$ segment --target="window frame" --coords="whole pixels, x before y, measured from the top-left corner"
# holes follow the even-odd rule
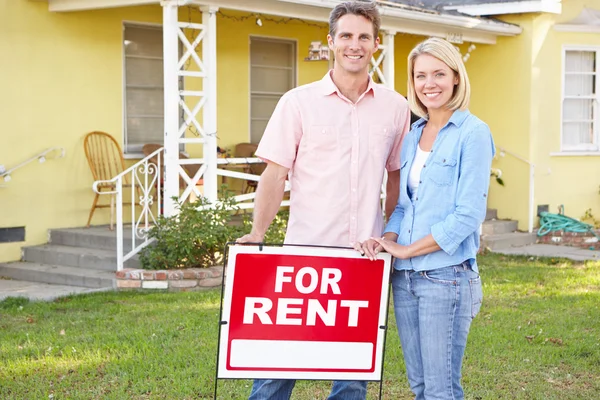
[[[121,48],[122,50],[122,133],[122,140],[121,142],[123,154],[125,159],[140,159],[144,158],[144,154],[142,153],[141,149],[137,150],[128,151],[127,146],[127,79],[126,75],[127,71],[127,56],[125,46],[125,32],[127,27],[153,29],[160,30],[162,35],[163,29],[163,25],[160,23],[152,23],[136,21],[124,20],[122,22]],[[184,81],[183,77],[179,77],[179,89],[184,90]],[[180,124],[184,123],[184,117],[183,112],[180,108]],[[182,43],[178,41],[178,50],[180,57],[182,53]],[[185,144],[180,144],[179,147],[181,152],[185,152]],[[164,42],[163,44],[163,70],[164,72]],[[164,96],[164,78],[162,87]],[[164,120],[164,106],[163,108],[163,122]]]
[[[575,154],[587,155],[596,154],[600,155],[600,65],[600,46],[588,45],[562,45],[561,89],[560,124],[560,149],[562,154],[577,155]],[[595,52],[596,62],[594,74],[596,78],[594,92],[592,100],[592,113],[593,135],[592,144],[584,144],[565,146],[564,141],[565,130],[564,127],[564,108],[565,100],[570,99],[577,99],[577,96],[566,96],[566,78],[567,74],[566,67],[566,53],[571,51],[590,52]]]
[[[249,110],[248,119],[248,143],[252,143],[252,68],[253,66],[251,61],[252,55],[252,40],[278,42],[282,42],[294,45],[293,52],[292,78],[293,78],[292,88],[297,87],[298,85],[299,57],[298,40],[293,38],[259,35],[249,35],[248,42],[248,112]]]

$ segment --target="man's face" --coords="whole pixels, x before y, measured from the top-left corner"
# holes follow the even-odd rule
[[[373,54],[377,50],[379,42],[379,38],[374,38],[372,22],[361,16],[351,14],[347,14],[338,19],[337,26],[334,39],[328,34],[328,43],[330,48],[334,52],[336,67],[341,69],[348,73],[354,74],[363,73],[368,67]]]

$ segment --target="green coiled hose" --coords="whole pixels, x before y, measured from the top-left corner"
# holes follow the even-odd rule
[[[560,214],[554,214],[546,212],[540,212],[540,227],[537,233],[538,236],[543,236],[554,231],[559,231],[583,233],[589,232],[596,236],[600,240],[600,236],[594,231],[594,226]]]

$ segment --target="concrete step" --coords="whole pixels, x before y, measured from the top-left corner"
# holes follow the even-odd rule
[[[497,219],[497,210],[488,208],[486,214],[485,220],[487,221],[488,220]]]
[[[491,220],[486,220],[482,225],[482,235],[491,235],[498,234],[515,232],[518,227],[518,222],[513,220],[501,220],[493,219]]]
[[[107,226],[99,226],[101,227],[60,229],[50,230],[49,235],[49,243],[51,244],[99,249],[112,250],[116,251],[116,231],[109,230]],[[130,227],[124,227],[124,251],[127,252],[131,250],[131,239],[132,235]]]
[[[482,247],[494,251],[508,248],[528,245],[536,243],[536,235],[533,233],[514,232],[510,233],[506,233],[489,235],[483,235],[481,238]]]
[[[61,285],[91,288],[114,288],[116,284],[115,273],[110,271],[88,269],[73,267],[26,262],[15,262],[11,263],[0,263],[0,276],[22,281],[36,282]]]
[[[117,267],[117,258],[115,250],[109,250],[48,244],[48,245],[35,246],[23,248],[23,261],[44,264],[77,267],[85,269],[91,269],[112,271],[116,271]],[[139,259],[136,257],[126,261],[124,267],[127,268],[139,268]]]

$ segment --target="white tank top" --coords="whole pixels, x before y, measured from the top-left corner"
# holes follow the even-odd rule
[[[430,150],[429,152],[422,151],[418,144],[416,154],[409,172],[407,184],[409,189],[409,194],[413,200],[416,196],[417,192],[420,182],[420,178],[421,172],[426,161],[430,154]]]

